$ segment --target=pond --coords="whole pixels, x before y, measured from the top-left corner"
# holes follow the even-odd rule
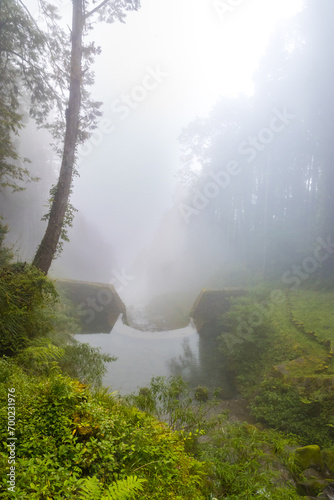
[[[185,327],[177,330],[163,331],[142,331],[124,324],[121,315],[110,333],[76,334],[77,341],[89,343],[93,347],[99,347],[101,351],[117,357],[117,361],[107,364],[108,370],[103,379],[103,385],[123,395],[135,391],[140,387],[147,386],[153,376],[159,376],[180,375],[193,386],[200,385],[205,385],[211,388],[220,386],[227,397],[233,397],[233,390],[223,367],[217,348],[217,341],[201,340],[195,327],[191,322]]]

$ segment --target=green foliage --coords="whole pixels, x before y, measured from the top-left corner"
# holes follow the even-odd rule
[[[273,378],[270,378],[263,382],[259,388],[258,394],[251,405],[253,415],[259,420],[274,428],[297,435],[306,444],[313,443],[317,443],[323,446],[327,446],[334,441],[334,421],[333,417],[334,405],[333,396],[331,390],[326,391],[324,386],[316,398],[313,389],[308,399],[303,395],[295,384],[281,381]]]
[[[0,188],[10,187],[14,190],[22,190],[24,181],[34,180],[25,166],[26,159],[21,160],[16,150],[14,139],[23,127],[23,115],[29,113],[40,121],[46,117],[54,104],[56,92],[50,84],[50,80],[47,47],[47,38],[37,26],[22,3],[16,0],[2,0],[1,4],[0,61],[0,134],[1,138],[0,153]],[[25,94],[29,95],[26,99],[22,98]]]
[[[188,384],[179,376],[161,377],[152,377],[149,387],[140,388],[139,393],[127,396],[126,400],[140,409],[154,416],[161,421],[166,422],[170,428],[179,432],[185,446],[186,451],[196,456],[198,452],[199,437],[208,432],[226,418],[226,412],[216,416],[212,410],[216,407],[218,401],[214,399],[208,402],[208,389],[202,387],[194,390],[189,388]],[[200,389],[200,397],[198,397],[198,389]]]
[[[48,376],[37,374],[33,377],[16,364],[13,358],[0,360],[0,457],[1,487],[6,488],[6,471],[8,452],[6,440],[8,434],[7,423],[7,400],[8,388],[15,388],[16,434],[16,469],[21,472],[16,476],[16,498],[28,497],[36,500],[41,498],[72,499],[79,495],[91,494],[90,498],[140,498],[144,500],[178,499],[187,500],[206,500],[209,493],[206,477],[208,467],[188,456],[184,450],[184,441],[164,424],[117,399],[104,391],[94,394],[84,385],[61,374],[51,370]],[[96,480],[85,480],[94,476]]]
[[[82,492],[79,497],[79,500],[129,500],[134,499],[137,492],[143,492],[143,485],[147,480],[137,478],[136,476],[128,476],[127,478],[117,481],[112,485],[109,486],[107,491],[102,496],[101,492],[101,488],[96,477],[85,479],[82,488]]]
[[[13,258],[13,253],[12,249],[5,246],[5,238],[8,232],[8,226],[4,225],[3,225],[0,220],[0,268],[4,267],[4,266],[8,265]]]
[[[248,500],[252,498],[279,500],[291,500],[300,498],[287,481],[288,472],[286,468],[289,458],[288,447],[298,444],[292,439],[274,431],[262,431],[252,425],[234,422],[226,424],[210,436],[211,440],[201,446],[201,459],[210,461],[213,465],[212,474],[212,481],[214,485],[215,496],[220,499],[237,500],[241,499]]]
[[[52,330],[52,314],[47,306],[51,306],[57,301],[57,294],[53,282],[42,273],[32,266],[25,264],[19,263],[6,266],[0,269],[0,314],[1,318],[0,329],[0,354],[12,355],[27,346],[29,340],[42,336],[44,336]]]
[[[142,410],[153,415],[160,420],[165,422],[174,430],[181,430],[186,433],[191,433],[207,430],[216,423],[211,421],[208,417],[213,407],[218,403],[214,399],[205,405],[200,398],[196,399],[196,390],[190,389],[187,383],[179,376],[172,376],[168,377],[158,376],[152,378],[149,386],[144,388],[140,388],[138,395],[132,394],[126,397],[127,400]],[[206,396],[209,393],[205,392]]]
[[[301,289],[292,293],[285,300],[283,292],[271,294],[267,287],[257,287],[247,298],[243,297],[235,300],[230,312],[221,319],[221,327],[224,332],[220,339],[221,346],[235,372],[238,386],[244,396],[249,397],[253,415],[260,421],[271,427],[297,435],[307,444],[311,442],[324,445],[333,442],[333,420],[334,402],[331,378],[331,373],[333,369],[331,343],[325,339],[331,338],[330,329],[332,317],[332,302],[328,291],[318,296],[317,292]],[[307,334],[311,327],[315,328],[317,333]],[[295,310],[298,310],[298,321],[294,318]],[[312,296],[317,307],[312,306]]]
[[[56,252],[53,258],[56,258],[60,256],[63,250],[64,242],[69,242],[68,229],[73,227],[73,223],[75,215],[75,213],[79,211],[69,202],[68,202],[66,207],[66,211],[62,222],[62,226],[60,236],[58,243]],[[42,218],[43,221],[48,221],[50,218],[51,210],[55,195],[56,195],[57,189],[59,189],[58,184],[51,187],[50,192],[50,198],[48,202],[49,210]],[[72,194],[72,186],[69,193]]]
[[[51,343],[49,339],[45,338],[39,338],[33,340],[28,343],[28,347],[18,353],[16,360],[25,370],[34,375],[41,374],[49,375],[53,372],[60,372],[60,368],[58,362],[64,355],[64,350]]]
[[[114,357],[100,353],[99,349],[77,342],[72,335],[79,329],[72,315],[72,306],[62,297],[57,303],[58,295],[52,281],[34,267],[19,263],[0,268],[0,312],[1,316],[0,329],[0,354],[9,356],[16,355],[18,361],[26,371],[33,375],[49,374],[53,371],[62,371],[74,378],[79,378],[82,382],[97,386],[101,384],[103,376],[106,370],[105,364],[117,359]]]
[[[208,400],[209,396],[208,388],[207,387],[199,386],[195,388],[195,392],[194,397],[197,401],[201,401],[204,402]]]
[[[275,337],[275,331],[271,315],[267,308],[264,308],[260,301],[254,296],[247,296],[233,299],[231,308],[225,315],[221,316],[219,324],[222,334],[219,338],[220,345],[220,349],[227,358],[227,362],[230,369],[236,373],[239,381],[242,380],[244,390],[256,385],[261,378],[267,366],[268,356],[268,351],[274,349]]]
[[[106,372],[107,369],[105,364],[117,360],[117,357],[102,353],[100,353],[100,349],[92,347],[86,343],[81,343],[73,339],[71,342],[64,347],[64,352],[62,357],[59,362],[62,371],[86,384],[91,384],[97,386],[101,385],[103,376]]]

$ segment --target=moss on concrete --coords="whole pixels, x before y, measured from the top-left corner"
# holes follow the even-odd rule
[[[57,288],[63,291],[74,307],[75,315],[79,321],[81,326],[82,332],[89,333],[106,333],[111,331],[121,313],[126,321],[126,308],[112,284],[108,284],[70,280],[61,279],[57,279],[56,284]]]

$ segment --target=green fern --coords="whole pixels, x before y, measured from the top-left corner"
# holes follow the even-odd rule
[[[95,477],[85,479],[82,486],[82,490],[79,495],[79,500],[129,500],[133,499],[134,492],[135,493],[143,490],[143,484],[147,481],[144,479],[140,479],[135,476],[128,476],[127,478],[116,481],[115,483],[109,486],[108,490],[104,493],[102,493],[100,485],[97,478]]]
[[[101,498],[101,487],[99,483],[97,478],[95,477],[96,476],[87,478],[83,481],[83,485],[81,486],[82,490],[79,494],[79,500],[100,500]]]
[[[60,368],[58,362],[58,360],[62,358],[64,354],[64,349],[60,348],[53,344],[52,344],[50,340],[46,338],[38,338],[29,342],[28,347],[18,353],[17,359],[19,363],[26,368],[34,371],[37,373],[44,373],[48,375],[52,372],[60,372]]]
[[[144,479],[140,479],[135,476],[129,476],[126,478],[118,481],[110,486],[109,487],[107,492],[103,495],[102,500],[129,500],[133,498],[133,494],[139,491],[143,491],[143,484],[147,481]]]

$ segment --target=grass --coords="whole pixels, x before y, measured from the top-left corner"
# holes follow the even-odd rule
[[[329,339],[334,342],[334,291],[317,291],[313,289],[300,289],[295,291],[291,292],[291,304],[296,318],[300,319],[305,325],[306,329],[315,331],[321,339]]]
[[[333,342],[334,316],[332,308],[334,291],[320,291],[310,287],[288,292],[286,300],[268,303],[269,293],[257,290],[250,293],[251,308],[249,302],[240,303],[233,313],[235,318],[249,310],[253,313],[262,309],[267,311],[262,320],[245,339],[244,346],[238,343],[237,362],[235,366],[239,390],[250,402],[253,416],[271,427],[300,436],[306,444],[315,443],[322,445],[333,443],[334,435],[332,431],[334,404],[333,379],[334,369]]]

